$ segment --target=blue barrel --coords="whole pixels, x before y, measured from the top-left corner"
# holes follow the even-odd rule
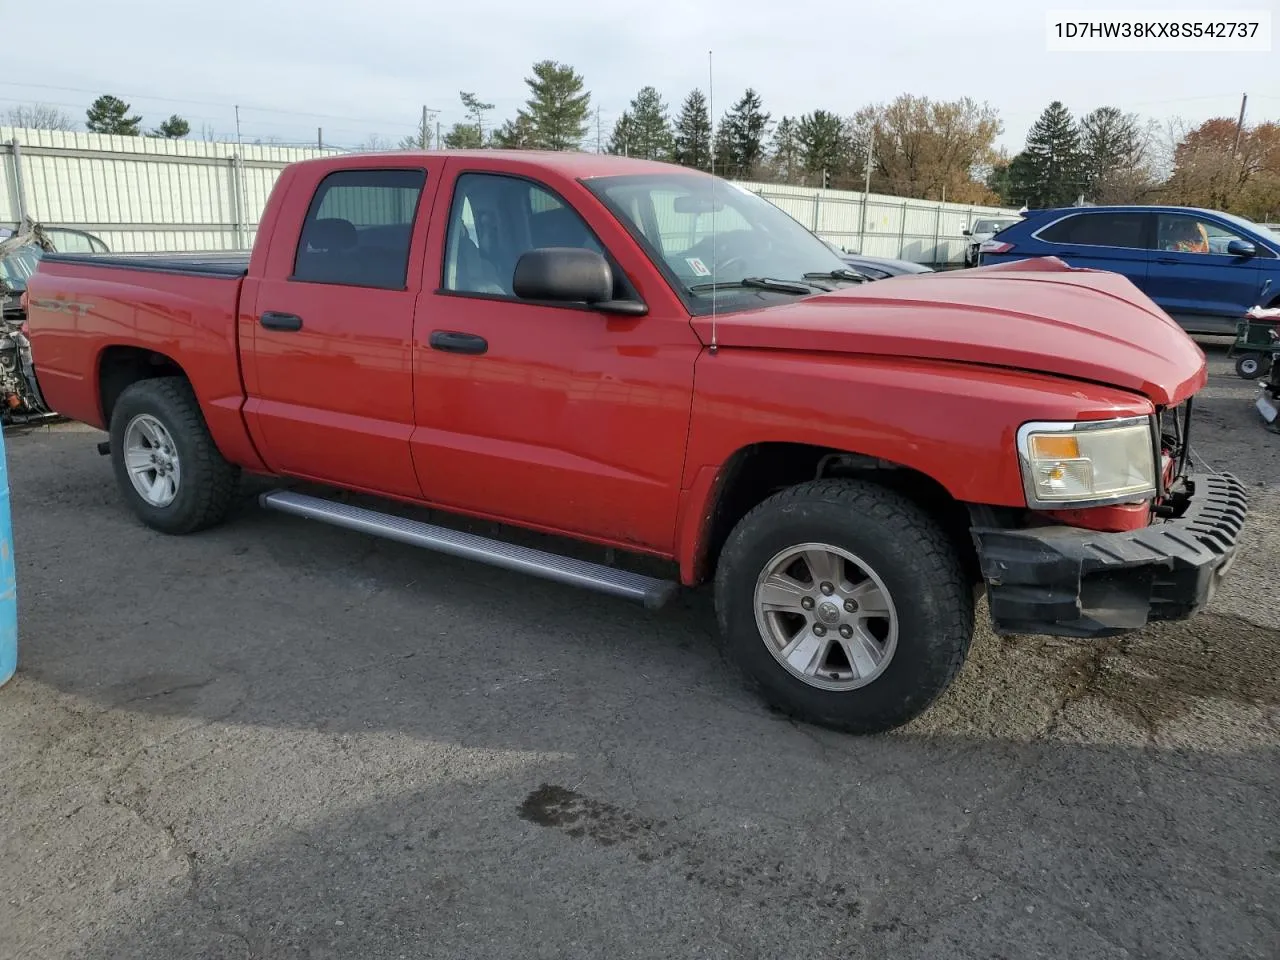
[[[0,685],[6,683],[16,671],[18,643],[16,574],[12,530],[9,483],[3,430],[0,430]]]

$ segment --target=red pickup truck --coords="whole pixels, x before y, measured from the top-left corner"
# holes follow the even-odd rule
[[[28,287],[36,374],[53,409],[103,430],[122,495],[148,526],[181,535],[222,522],[236,496],[239,471],[282,478],[262,506],[657,605],[679,587],[712,583],[725,652],[776,706],[806,720],[857,733],[884,730],[914,718],[944,691],[965,660],[983,590],[996,631],[1097,638],[1192,614],[1206,603],[1232,560],[1247,511],[1243,486],[1229,475],[1193,475],[1189,463],[1192,399],[1208,378],[1204,353],[1125,277],[1069,268],[1055,259],[865,282],[812,233],[765,200],[710,175],[659,163],[587,154],[481,151],[347,156],[295,163],[276,182],[250,255],[46,255]],[[415,518],[407,503],[661,559],[671,573],[583,559],[579,547],[541,551]]]

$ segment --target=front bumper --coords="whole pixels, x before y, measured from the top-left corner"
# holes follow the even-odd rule
[[[1197,476],[1191,500],[1181,516],[1132,531],[1106,534],[1062,525],[1024,529],[974,528],[972,532],[978,551],[994,628],[1000,634],[1042,634],[1071,637],[1103,637],[1125,633],[1155,621],[1188,618],[1209,603],[1236,556],[1238,538],[1248,513],[1244,484],[1229,474]]]

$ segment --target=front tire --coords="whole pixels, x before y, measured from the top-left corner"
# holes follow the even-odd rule
[[[117,483],[134,513],[149,527],[168,534],[188,534],[217,525],[227,517],[237,488],[239,470],[223,458],[213,441],[189,381],[179,376],[141,380],[124,389],[113,408],[110,425],[110,451]]]
[[[850,480],[820,480],[789,488],[765,500],[738,523],[721,552],[715,584],[717,612],[725,651],[774,707],[798,719],[846,732],[868,735],[901,726],[925,711],[951,684],[966,658],[974,627],[974,597],[955,548],[935,521],[904,496],[873,483]]]

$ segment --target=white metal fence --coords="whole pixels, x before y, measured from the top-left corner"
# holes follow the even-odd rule
[[[976,218],[1017,216],[1017,211],[1010,208],[944,203],[849,191],[839,191],[759,183],[742,183],[745,187],[769,200],[823,238],[852,252],[940,265],[962,263],[967,239],[962,233]]]
[[[48,226],[86,230],[101,237],[115,251],[191,251],[241,249],[251,246],[267,197],[280,171],[290,162],[339,152],[332,150],[132,137],[0,127],[0,222],[16,223],[25,215]],[[821,236],[853,252],[933,263],[960,263],[966,242],[961,233],[978,215],[1008,215],[1014,211],[1002,209],[769,184],[741,184],[771,201]]]

